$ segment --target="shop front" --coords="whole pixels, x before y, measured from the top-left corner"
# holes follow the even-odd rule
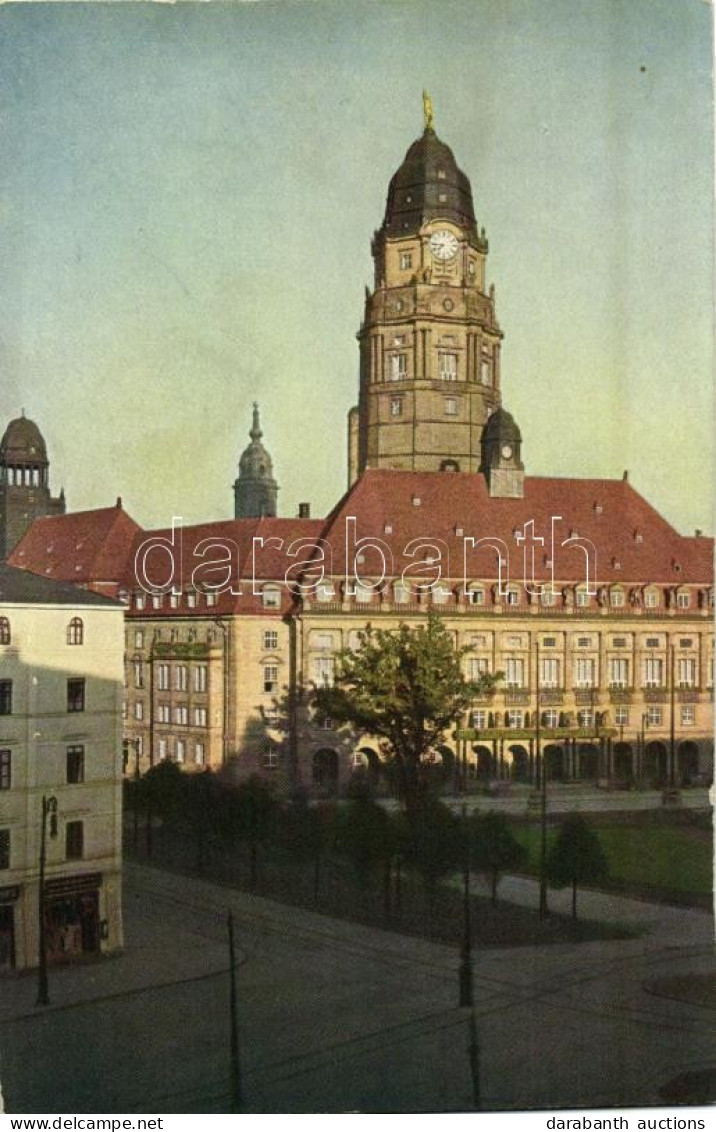
[[[102,881],[102,874],[83,875],[53,879],[45,883],[44,911],[47,954],[48,963],[59,964],[72,961],[85,955],[100,954],[101,924],[99,913],[99,897]]]

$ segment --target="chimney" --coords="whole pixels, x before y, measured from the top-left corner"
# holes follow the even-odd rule
[[[695,537],[699,539],[702,535],[702,530],[698,528],[695,531]]]
[[[122,498],[123,497],[119,496],[116,499],[116,505],[115,505],[117,509],[121,509],[122,507]]]
[[[628,470],[624,470],[622,478],[623,482],[628,482],[629,475]]]
[[[310,519],[310,502],[300,502],[298,509],[298,517],[302,519]]]

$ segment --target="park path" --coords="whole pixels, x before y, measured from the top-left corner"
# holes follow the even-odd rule
[[[583,888],[578,891],[578,914],[580,919],[635,928],[643,932],[646,946],[650,938],[661,948],[671,943],[681,946],[702,946],[714,941],[713,914],[705,910],[638,899],[591,889]],[[499,883],[498,900],[536,909],[539,905],[539,883],[535,878],[506,874]],[[548,907],[550,911],[570,917],[572,900],[571,887],[560,890],[550,889],[548,893]],[[477,895],[490,896],[490,886],[487,879],[478,876],[472,880],[472,890]]]

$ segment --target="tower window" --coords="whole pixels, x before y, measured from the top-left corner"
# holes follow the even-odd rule
[[[449,397],[445,399],[445,415],[458,415],[459,402],[457,398]]]
[[[446,203],[447,199],[447,195],[444,193],[439,193],[438,195],[438,199],[439,203]]]
[[[438,356],[439,366],[439,376],[441,380],[448,380],[453,381],[457,380],[457,353],[440,352]]]
[[[443,180],[445,180],[446,176],[445,170],[443,169],[438,169],[437,171],[437,175],[438,179]]]
[[[405,379],[407,374],[407,355],[403,353],[390,355],[390,379],[396,381]]]
[[[390,402],[390,416],[395,417],[402,415],[402,398],[393,398]]]
[[[403,252],[400,256],[400,266],[401,270],[406,270],[412,268],[412,253],[408,252]]]
[[[9,645],[11,641],[11,631],[10,622],[7,617],[0,617],[0,645]]]
[[[481,363],[481,381],[483,385],[491,385],[490,362],[487,357],[483,356]]]

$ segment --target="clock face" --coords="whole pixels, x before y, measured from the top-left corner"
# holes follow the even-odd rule
[[[446,261],[454,257],[458,249],[458,240],[452,233],[446,230],[437,230],[432,235],[430,239],[430,247],[433,257],[440,261]]]
[[[501,451],[503,458],[508,459],[512,456],[512,450],[511,446],[506,444],[507,445],[503,445]]]

